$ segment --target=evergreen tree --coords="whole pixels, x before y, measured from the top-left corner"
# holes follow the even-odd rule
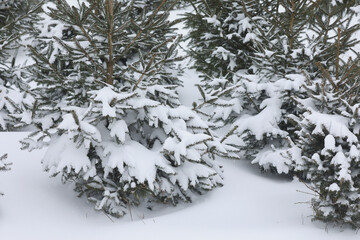
[[[313,190],[316,196],[312,201],[312,206],[315,212],[314,219],[342,224],[349,224],[355,228],[359,227],[360,216],[358,212],[360,199],[359,190],[359,176],[358,172],[359,162],[359,104],[359,58],[343,60],[342,52],[358,42],[352,35],[358,31],[358,25],[351,25],[351,20],[354,15],[354,1],[347,1],[339,5],[335,2],[321,5],[321,11],[322,21],[316,18],[315,25],[324,32],[333,31],[332,38],[324,37],[319,41],[323,43],[329,41],[333,42],[328,48],[320,47],[322,61],[315,64],[318,70],[313,75],[311,80],[309,75],[305,85],[309,99],[296,99],[303,113],[298,116],[293,116],[293,121],[297,123],[299,131],[295,133],[298,137],[295,142],[300,150],[295,158],[300,158],[298,168],[302,173],[304,178],[308,179],[312,185],[308,187]],[[335,23],[333,27],[327,28],[328,23]],[[330,14],[333,18],[327,18]]]
[[[53,2],[48,8],[49,21],[59,23],[74,31],[70,37],[55,37],[46,48],[30,47],[36,62],[31,71],[38,87],[33,91],[37,99],[33,121],[39,130],[23,141],[24,147],[31,150],[45,146],[49,147],[42,161],[45,169],[52,175],[61,174],[63,181],[74,181],[80,195],[85,194],[89,200],[95,202],[96,208],[115,216],[122,216],[130,206],[139,204],[144,201],[148,203],[156,201],[175,204],[180,200],[191,201],[192,193],[202,193],[222,184],[220,166],[212,159],[214,154],[224,150],[212,135],[206,122],[202,121],[196,113],[180,104],[176,89],[181,83],[177,77],[179,73],[175,63],[182,58],[177,57],[177,45],[181,38],[173,33],[173,23],[168,20],[169,9],[164,8],[165,3],[170,3],[165,0],[152,11],[148,12],[149,8],[143,7],[143,1],[113,0],[88,0],[78,4],[70,5],[63,0]]]
[[[350,60],[345,63],[338,62],[338,69],[332,72],[319,63],[317,64],[323,77],[308,82],[307,89],[311,98],[299,103],[305,113],[295,120],[299,122],[301,129],[298,133],[299,138],[296,143],[301,150],[301,169],[311,184],[309,188],[313,190],[316,196],[312,201],[312,206],[315,212],[314,219],[342,224],[349,224],[359,229],[360,219],[359,209],[360,205],[360,196],[359,191],[360,183],[359,166],[360,141],[359,129],[360,125],[359,110],[360,90],[359,79],[359,59],[354,61]]]
[[[307,93],[303,86],[308,78],[313,79],[318,75],[315,62],[319,61],[323,64],[333,67],[338,55],[344,53],[358,42],[351,37],[358,29],[360,25],[354,24],[351,7],[342,5],[333,5],[326,1],[270,1],[242,1],[237,5],[242,6],[242,13],[248,18],[247,22],[256,37],[252,39],[253,52],[248,55],[254,74],[249,74],[248,69],[239,70],[232,75],[232,80],[217,75],[202,83],[199,87],[203,97],[202,102],[195,108],[200,112],[206,115],[216,123],[216,128],[225,125],[231,126],[221,141],[243,152],[245,158],[252,160],[266,170],[274,170],[280,173],[287,173],[298,170],[300,160],[289,156],[299,156],[300,150],[294,143],[297,137],[295,133],[299,126],[292,116],[299,116],[303,110],[299,108],[296,99],[307,99]],[[340,34],[341,44],[337,44],[338,28],[341,28]],[[233,153],[230,157],[234,157]]]

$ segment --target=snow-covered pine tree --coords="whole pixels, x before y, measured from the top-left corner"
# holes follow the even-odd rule
[[[309,75],[305,85],[309,98],[305,99],[296,99],[303,115],[293,116],[293,120],[299,126],[295,143],[300,150],[295,158],[300,158],[298,169],[311,184],[309,188],[313,190],[316,196],[312,201],[312,205],[315,214],[313,219],[342,224],[349,224],[355,228],[359,228],[360,224],[359,205],[360,201],[359,188],[360,180],[358,171],[359,165],[359,142],[360,138],[359,131],[359,78],[359,56],[354,60],[350,58],[346,61],[342,60],[346,57],[342,53],[352,45],[358,43],[353,34],[359,30],[359,25],[350,25],[354,12],[353,5],[340,4],[341,8],[334,1],[333,4],[323,4],[321,9],[323,22],[328,23],[338,22],[334,29],[328,28],[320,22],[317,26],[320,31],[333,31],[332,38],[321,38],[322,42],[330,41],[334,44],[326,49],[319,47],[319,53],[325,52],[321,62],[316,62],[317,72],[313,73],[312,80]],[[330,12],[332,19],[326,19]]]
[[[321,63],[317,63],[321,77],[308,82],[306,87],[311,98],[298,103],[304,110],[304,114],[294,120],[299,122],[301,129],[298,133],[299,138],[296,144],[301,150],[301,169],[311,184],[309,188],[313,190],[316,195],[312,200],[312,206],[314,210],[314,219],[326,222],[334,222],[340,224],[349,224],[355,228],[360,228],[360,196],[359,192],[360,182],[359,168],[360,164],[360,136],[359,132],[360,124],[359,112],[360,108],[359,81],[359,58],[354,61],[343,62],[339,61],[333,72],[325,68]]]
[[[9,165],[9,164],[4,162],[4,161],[7,157],[7,154],[0,156],[0,172],[2,171],[6,171],[10,170]],[[0,192],[0,196],[4,194]]]
[[[31,48],[36,61],[33,78],[39,86],[34,91],[37,97],[36,112],[33,121],[39,130],[23,141],[24,147],[31,150],[45,146],[49,146],[42,161],[45,169],[52,175],[61,174],[63,181],[73,180],[80,195],[85,194],[89,200],[95,202],[96,209],[104,211],[114,216],[121,216],[126,213],[129,207],[144,202],[176,203],[181,200],[190,201],[193,193],[202,193],[222,184],[220,167],[212,158],[214,153],[224,151],[208,129],[208,125],[193,111],[181,105],[176,89],[181,83],[177,76],[176,62],[180,59],[176,56],[179,37],[173,32],[172,22],[168,21],[169,9],[162,6],[169,1],[163,0],[160,5],[148,12],[144,11],[134,14],[144,2],[139,0],[89,0],[71,5],[63,0],[56,0],[49,8],[50,21],[59,21],[75,30],[72,37],[62,39],[55,37],[45,52],[38,52],[35,48]],[[57,64],[62,62],[67,63],[67,67]]]
[[[294,171],[300,171],[301,160],[299,156],[300,150],[294,143],[299,136],[294,132],[300,128],[294,119],[304,111],[298,107],[298,99],[305,99],[309,96],[302,86],[308,81],[315,78],[318,72],[316,65],[317,61],[329,66],[331,63],[333,67],[338,56],[350,50],[358,41],[353,38],[355,32],[359,30],[359,25],[354,23],[353,19],[354,15],[350,10],[349,4],[337,4],[333,1],[320,0],[315,2],[306,0],[298,1],[285,1],[279,0],[279,13],[269,17],[273,29],[261,38],[261,51],[257,53],[254,59],[255,66],[259,69],[258,74],[263,81],[272,83],[273,91],[277,92],[279,118],[272,120],[285,134],[287,140],[279,135],[270,139],[277,139],[277,144],[271,143],[273,149],[258,156],[253,162],[265,167],[274,166],[279,173],[283,169]],[[246,148],[255,144],[251,141],[244,146]],[[338,44],[338,35],[340,36],[341,44]],[[337,33],[338,29],[342,29],[340,35]],[[288,156],[292,156],[291,161]]]
[[[242,1],[243,11],[257,38],[253,38],[254,53],[250,56],[255,74],[250,76],[246,70],[238,71],[234,76],[236,81],[232,82],[223,77],[217,78],[204,82],[200,88],[203,97],[202,102],[197,108],[206,113],[210,113],[213,121],[230,126],[222,142],[244,151],[244,157],[258,164],[265,170],[274,170],[281,174],[296,170],[296,159],[288,156],[299,156],[300,150],[295,144],[297,123],[292,120],[292,116],[299,116],[302,110],[298,108],[297,103],[293,98],[307,98],[307,93],[303,87],[306,81],[306,77],[313,78],[316,74],[315,61],[327,62],[332,63],[337,57],[337,51],[344,52],[357,43],[350,38],[358,27],[349,25],[352,20],[352,14],[339,20],[337,15],[332,10],[332,5],[328,5],[327,12],[322,9],[325,4],[319,5],[320,1],[316,2],[304,0],[300,1],[272,1],[272,5],[260,0],[258,1]],[[336,30],[339,26],[343,29],[341,35],[343,42],[338,48],[336,42]],[[328,20],[332,23],[325,26],[319,26],[323,22]],[[261,12],[255,9],[259,8],[264,10]],[[203,110],[210,107],[211,111]]]
[[[10,130],[21,125],[18,118],[21,118],[23,122],[28,122],[30,120],[24,112],[32,105],[33,99],[24,91],[28,88],[26,83],[23,81],[24,73],[20,65],[19,67],[17,61],[18,52],[20,48],[20,37],[29,32],[32,28],[33,14],[39,9],[39,5],[35,5],[35,1],[18,1],[8,0],[0,2],[0,130]]]
[[[248,82],[247,77],[252,78],[254,77],[249,75],[249,69],[252,64],[251,57],[254,53],[254,45],[259,41],[257,29],[253,24],[250,24],[250,16],[253,17],[254,23],[265,29],[267,28],[266,23],[260,16],[261,10],[255,1],[218,1],[209,0],[205,1],[189,1],[195,10],[191,13],[186,14],[185,23],[190,30],[188,37],[190,40],[190,48],[189,53],[194,60],[194,67],[201,74],[202,82],[198,87],[202,97],[201,101],[198,105],[194,104],[194,109],[199,113],[206,116],[214,122],[213,126],[215,129],[234,122],[238,118],[240,114],[253,113],[257,106],[254,106],[256,100],[251,98],[249,94],[245,93],[246,83]],[[227,149],[227,155],[224,157],[239,158],[238,154],[239,150],[238,145],[230,143]],[[270,9],[274,7],[272,1],[267,1],[263,3]],[[262,92],[256,92],[256,98],[262,98]]]
[[[244,30],[243,37],[249,39],[248,45],[251,50],[247,55],[247,66],[235,65],[237,68],[235,72],[228,68],[226,64],[221,65],[228,70],[218,75],[214,75],[205,80],[199,87],[203,97],[202,102],[195,108],[200,112],[208,114],[218,127],[229,125],[228,130],[222,141],[226,144],[244,152],[244,157],[258,163],[266,170],[275,168],[279,173],[289,173],[291,163],[282,156],[285,152],[278,152],[274,153],[274,149],[292,145],[287,130],[280,127],[284,114],[283,103],[288,105],[288,101],[283,101],[281,91],[298,91],[305,77],[300,76],[300,81],[297,81],[298,75],[291,75],[298,64],[292,60],[292,55],[287,51],[286,46],[291,45],[291,49],[297,49],[303,46],[297,35],[292,34],[300,29],[304,32],[305,26],[308,22],[307,17],[315,12],[309,2],[297,1],[292,16],[288,1],[263,1],[259,0],[245,1],[241,0],[230,2],[237,5],[239,14],[244,21],[232,24],[227,35],[236,34],[240,28]],[[238,45],[232,52],[240,52],[244,49]],[[231,14],[229,18],[236,18],[237,14]],[[303,61],[299,55],[297,62]],[[250,67],[255,75],[249,72]],[[293,24],[288,24],[292,18]],[[246,23],[244,28],[240,23]],[[238,155],[232,153],[230,157]]]

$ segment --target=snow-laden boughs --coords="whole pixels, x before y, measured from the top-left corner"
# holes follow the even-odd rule
[[[0,172],[3,171],[8,171],[10,170],[9,166],[10,164],[5,162],[6,158],[7,158],[7,154],[0,156]],[[0,196],[4,194],[0,192]]]
[[[273,170],[278,173],[292,173],[299,170],[301,163],[300,148],[296,146],[298,123],[292,119],[301,115],[304,109],[298,107],[298,99],[306,99],[308,94],[304,87],[307,81],[312,81],[318,74],[315,62],[319,61],[323,64],[333,66],[338,56],[347,51],[357,42],[352,36],[359,27],[353,20],[354,15],[350,12],[345,19],[339,18],[339,11],[348,12],[348,6],[334,6],[327,1],[266,1],[233,1],[233,4],[239,4],[252,32],[257,34],[252,40],[252,52],[249,52],[249,63],[254,73],[250,75],[248,69],[240,66],[235,73],[229,70],[221,75],[208,76],[199,86],[202,97],[201,102],[194,106],[197,111],[207,116],[213,122],[216,128],[225,126],[226,132],[222,142],[242,152],[237,156],[242,156],[261,166],[265,170]],[[227,157],[233,158],[236,154],[232,151],[227,151],[232,153]],[[292,159],[288,156],[297,156]],[[219,24],[220,30],[223,25]],[[218,44],[215,40],[211,42]]]
[[[269,78],[276,76],[283,77],[288,74],[299,73],[299,69],[302,69],[310,59],[310,55],[314,52],[310,45],[306,45],[306,34],[318,8],[318,1],[314,2],[310,0],[291,1],[283,0],[276,1],[276,6],[270,9],[265,6],[261,0],[257,0],[257,4],[259,4],[263,10],[263,18],[271,28],[265,29],[259,29],[260,34],[258,38],[262,40],[257,43],[258,47],[253,57],[253,67],[261,71],[263,75]],[[250,16],[251,22],[255,21],[257,16]]]
[[[360,196],[359,192],[360,182],[359,168],[360,164],[360,146],[359,142],[360,138],[359,130],[360,126],[359,109],[360,111],[358,88],[359,90],[358,61],[349,60],[348,63],[339,64],[340,70],[334,74],[319,65],[323,77],[307,83],[306,87],[311,98],[299,101],[299,105],[304,108],[304,114],[294,120],[299,122],[300,130],[298,134],[300,139],[295,143],[301,150],[301,163],[299,167],[302,171],[305,178],[309,180],[311,184],[309,187],[317,196],[311,201],[315,214],[313,219],[342,224],[349,224],[356,228],[360,227]]]
[[[269,78],[276,76],[284,76],[289,74],[300,73],[301,69],[311,75],[317,70],[315,64],[318,60],[327,66],[334,65],[338,50],[341,54],[346,52],[359,41],[351,37],[360,28],[354,18],[355,13],[349,8],[355,5],[355,1],[348,1],[342,4],[336,4],[336,1],[320,0],[316,1],[308,0],[292,1],[281,0],[277,1],[276,8],[270,9],[265,6],[262,0],[258,0],[258,5],[262,6],[263,11],[262,16],[263,21],[267,22],[266,26],[271,26],[271,28],[265,29],[254,22],[258,21],[258,17],[249,15],[250,22],[259,33],[256,45],[255,56],[252,57],[253,63],[253,68],[258,69]],[[337,43],[338,31],[340,28],[340,32],[341,43],[338,49]]]
[[[298,108],[297,102],[293,99],[303,99],[307,98],[307,93],[301,86],[305,84],[305,76],[309,82],[317,75],[317,68],[315,63],[318,61],[324,64],[333,64],[339,55],[349,50],[356,42],[351,39],[355,30],[359,28],[359,25],[351,26],[352,16],[342,19],[337,16],[330,1],[321,0],[316,2],[309,0],[293,1],[278,0],[277,7],[272,10],[264,9],[263,19],[267,21],[270,27],[267,32],[259,30],[261,42],[257,42],[257,47],[253,59],[253,68],[258,70],[256,72],[262,82],[267,82],[273,85],[282,86],[278,91],[281,109],[284,113],[278,122],[281,129],[286,132],[292,143],[297,137],[295,131],[298,126],[291,119],[293,115],[299,116],[302,110]],[[337,32],[338,27],[342,29],[340,36],[342,45],[337,46],[338,32]],[[335,10],[337,11],[346,11],[346,7]],[[254,23],[253,17],[249,17]],[[263,4],[259,0],[258,4]],[[284,83],[283,79],[288,79]],[[294,145],[290,142],[290,146]]]
[[[206,92],[202,89],[202,85],[199,86],[203,94],[203,101],[202,105],[197,106],[200,113],[206,115],[213,120],[215,128],[223,127],[224,123],[228,125],[222,141],[223,144],[228,147],[226,157],[235,158],[242,156],[261,166],[265,170],[274,170],[280,173],[288,173],[294,170],[296,163],[289,160],[287,151],[297,152],[298,149],[294,146],[288,132],[283,130],[281,124],[287,113],[283,108],[284,104],[282,96],[283,91],[304,91],[300,89],[306,79],[303,75],[290,74],[273,82],[263,82],[261,78],[257,75],[247,75],[245,73],[237,75],[238,79],[234,85],[223,78],[213,80],[209,85],[213,86],[212,90]]]
[[[200,119],[192,110],[182,106],[172,108],[147,97],[147,88],[140,86],[135,92],[124,92],[106,87],[91,93],[88,107],[64,107],[62,111],[62,118],[59,124],[35,134],[29,139],[22,141],[29,146],[37,148],[43,138],[43,144],[50,145],[43,159],[44,168],[54,175],[61,173],[64,179],[68,180],[72,179],[76,181],[77,189],[80,193],[86,193],[89,199],[96,202],[96,207],[116,216],[124,215],[129,204],[139,204],[142,196],[152,200],[176,203],[180,200],[190,200],[191,192],[195,191],[200,193],[221,185],[220,168],[211,158],[210,146],[213,140],[212,136],[207,133],[207,124]],[[170,91],[165,88],[165,92]]]
[[[213,77],[217,78],[224,76],[231,81],[233,74],[240,70],[247,69],[251,66],[251,56],[254,51],[254,42],[260,41],[254,23],[250,23],[250,19],[247,15],[247,10],[249,15],[258,15],[259,7],[252,1],[226,0],[222,1],[214,0],[188,0],[194,8],[192,12],[186,13],[185,24],[190,31],[188,37],[190,40],[190,46],[189,53],[195,61],[194,66],[203,76],[206,80]],[[255,17],[256,21],[255,24],[262,25],[264,21],[259,17]]]
[[[26,92],[20,92],[16,90],[9,88],[0,85],[0,130],[9,130],[14,128],[23,126],[31,123],[31,119],[32,115],[31,108],[34,103],[34,98]]]
[[[44,17],[42,23],[50,27],[47,34],[47,28],[43,28],[41,36],[49,45],[31,47],[36,64],[32,69],[32,78],[39,85],[33,91],[37,99],[32,121],[39,129],[23,141],[23,146],[30,150],[49,146],[42,162],[45,170],[52,175],[61,174],[63,181],[75,181],[76,191],[85,195],[91,201],[95,202],[96,208],[115,216],[123,216],[133,204],[157,202],[177,204],[179,200],[190,201],[193,193],[200,194],[222,185],[221,168],[213,159],[214,154],[227,154],[225,150],[204,121],[193,111],[181,105],[176,89],[180,84],[178,67],[177,46],[180,39],[172,29],[173,22],[168,21],[169,12],[164,1],[151,12],[146,11],[152,7],[143,7],[143,1],[104,0],[100,1],[82,1],[70,6],[65,0],[50,3],[45,7],[49,17]],[[71,34],[49,38],[52,26],[73,30]],[[56,22],[54,26],[46,22]]]
[[[26,116],[33,101],[32,97],[25,92],[28,88],[28,87],[24,80],[25,74],[21,61],[18,60],[18,54],[22,51],[20,42],[21,38],[30,31],[34,13],[38,10],[39,6],[37,6],[31,1],[2,1],[0,4],[0,131],[11,130],[22,125],[19,120],[23,117],[23,122],[28,123],[30,119]]]

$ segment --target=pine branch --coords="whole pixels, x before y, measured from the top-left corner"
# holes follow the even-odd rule
[[[102,66],[97,63],[89,54],[81,45],[75,37],[73,40],[74,42],[78,48],[89,60],[97,69],[101,71],[101,72],[106,78],[108,75],[108,73],[104,70]]]
[[[149,62],[144,70],[143,74],[141,76],[137,82],[136,83],[134,87],[133,86],[133,90],[134,92],[137,88],[139,83],[141,82],[145,75],[148,71],[150,69],[151,65],[153,62],[155,58],[155,54],[153,54],[153,55]]]
[[[320,62],[317,62],[315,63],[316,65],[322,73],[326,79],[328,79],[331,84],[334,88],[338,88],[337,87],[332,78],[329,72],[327,71],[329,70],[324,69],[324,68]]]
[[[129,51],[131,47],[141,35],[144,31],[146,29],[151,29],[151,28],[155,23],[156,22],[152,21],[155,17],[161,8],[167,1],[168,0],[163,0],[161,3],[153,13],[148,20],[143,29],[142,27],[140,30],[134,38],[126,47],[124,53],[124,55]]]
[[[58,78],[58,80],[63,81],[65,78],[57,69],[52,63],[50,63],[49,59],[48,59],[36,51],[32,46],[29,45],[27,46],[34,55],[41,61],[45,62],[51,69],[56,75]]]
[[[17,18],[13,21],[6,25],[2,27],[2,29],[11,27],[12,25],[17,23],[22,20],[26,18],[30,15],[34,13],[40,9],[45,2],[47,0],[43,0],[33,8],[31,9],[25,14]]]

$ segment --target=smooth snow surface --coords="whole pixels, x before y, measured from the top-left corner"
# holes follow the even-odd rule
[[[225,177],[225,186],[200,197],[191,204],[182,204],[177,207],[167,206],[150,211],[142,207],[132,209],[132,221],[130,214],[121,219],[115,219],[111,220],[101,212],[95,212],[92,204],[88,204],[84,198],[77,198],[71,184],[62,185],[59,177],[50,179],[47,173],[42,172],[40,161],[45,151],[36,152],[19,151],[19,140],[26,136],[26,133],[0,133],[0,152],[7,152],[9,156],[8,161],[13,162],[12,171],[0,173],[0,190],[6,194],[0,198],[0,231],[1,239],[8,240],[59,240],[84,239],[88,240],[109,239],[159,239],[216,240],[289,239],[293,240],[328,239],[340,240],[349,239],[359,239],[359,235],[351,229],[341,229],[328,226],[328,233],[324,224],[311,222],[312,211],[309,204],[296,204],[294,203],[308,201],[312,196],[297,192],[297,190],[309,192],[303,184],[296,181],[291,181],[268,174],[261,174],[255,166],[246,161],[220,161],[224,165]]]

